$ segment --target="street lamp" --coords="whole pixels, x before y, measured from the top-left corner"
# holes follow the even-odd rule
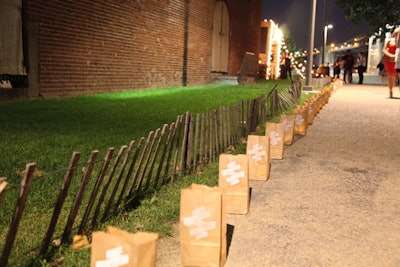
[[[323,43],[321,59],[321,66],[324,66],[325,60],[325,51],[327,44],[327,35],[328,29],[332,29],[333,27],[333,25],[331,24],[327,25],[325,25],[324,28],[324,34]]]
[[[307,69],[306,84],[303,88],[304,91],[312,91],[313,87],[312,83],[311,85],[312,80],[313,62],[313,56],[314,40],[315,22],[316,12],[316,8],[317,0],[312,0],[312,5],[311,14],[310,19],[311,17],[310,26],[310,30],[309,35],[310,33],[309,46],[308,56],[307,65]]]

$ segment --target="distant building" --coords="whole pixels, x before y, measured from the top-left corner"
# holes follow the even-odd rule
[[[167,0],[90,0],[68,1],[26,0],[8,0],[0,3],[0,80],[19,78],[25,78],[26,95],[30,97],[54,97],[107,92],[204,84],[212,82],[214,77],[220,75],[236,76],[246,52],[253,52],[258,58],[260,37],[259,24],[261,20],[262,0],[211,0],[207,1]]]
[[[261,23],[260,43],[259,64],[259,76],[268,79],[277,79],[280,75],[280,61],[282,41],[282,32],[274,21],[270,20],[263,20]]]

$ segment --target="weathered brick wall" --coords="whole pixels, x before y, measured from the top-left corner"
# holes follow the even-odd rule
[[[246,52],[251,52],[256,54],[256,58],[258,59],[260,36],[260,26],[262,18],[261,1],[256,1],[229,1],[228,7],[231,18],[235,18],[230,20],[231,28],[230,51],[229,58],[231,61],[229,71],[230,75],[236,75],[240,68],[240,66]],[[243,17],[249,18],[246,20],[242,20],[236,18],[244,18]]]
[[[211,33],[215,0],[188,1],[184,0],[56,0],[49,1],[40,0],[25,0],[24,13],[26,23],[34,24],[37,30],[38,66],[40,93],[48,97],[138,89],[159,88],[174,86],[202,84],[210,82]],[[231,13],[232,36],[230,56],[239,58],[230,59],[231,74],[236,74],[237,65],[250,45],[258,44],[258,41],[250,42],[249,37],[239,38],[243,34],[252,38],[259,32],[259,27],[249,31],[249,14],[256,17],[258,24],[261,20],[261,14],[254,16],[261,8],[261,0],[230,0],[226,2]],[[258,10],[250,9],[258,6]]]

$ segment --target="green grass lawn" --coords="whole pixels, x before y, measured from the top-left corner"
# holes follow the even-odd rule
[[[109,147],[119,147],[148,134],[152,130],[162,127],[165,123],[169,124],[175,121],[177,116],[189,111],[193,114],[201,113],[221,106],[234,105],[241,99],[251,99],[267,93],[278,83],[279,88],[286,89],[291,85],[288,80],[278,81],[263,81],[253,85],[242,86],[228,85],[211,85],[173,88],[154,90],[113,93],[58,99],[0,102],[0,137],[1,141],[0,164],[0,175],[8,178],[11,185],[17,185],[20,181],[20,173],[28,162],[36,162],[40,170],[47,172],[63,168],[68,164],[72,151],[79,151],[87,155],[91,150],[98,149],[104,152]]]
[[[31,217],[25,218],[24,226],[27,233],[37,233],[37,238],[42,238],[50,212],[54,205],[54,199],[59,189],[62,175],[51,175],[67,166],[73,151],[80,151],[85,160],[92,150],[99,149],[101,159],[109,147],[117,148],[146,135],[151,131],[176,121],[177,116],[189,111],[193,114],[202,113],[221,106],[232,106],[237,104],[239,100],[256,98],[263,94],[267,94],[276,85],[282,90],[290,87],[290,81],[284,79],[278,81],[260,81],[253,85],[213,85],[185,87],[103,94],[68,98],[39,100],[22,100],[6,102],[0,102],[0,136],[1,140],[0,165],[0,177],[7,177],[10,183],[4,201],[0,207],[0,239],[4,240],[14,207],[22,172],[28,162],[37,162],[37,167],[43,174],[39,182],[35,181],[30,194],[27,208]],[[171,225],[179,218],[179,190],[193,182],[216,185],[215,173],[218,173],[218,168],[212,164],[205,173],[185,177],[155,193],[152,199],[144,201],[137,210],[117,216],[107,223],[133,232],[132,227],[137,224],[144,225],[146,231],[160,232],[161,236],[168,235]],[[58,251],[55,257],[65,253],[64,266],[88,266],[89,251],[73,252],[66,248],[66,251]],[[22,245],[17,251],[27,251],[37,240],[22,236],[19,241]]]

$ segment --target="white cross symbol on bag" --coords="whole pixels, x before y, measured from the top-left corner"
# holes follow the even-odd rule
[[[259,144],[255,144],[254,146],[253,144],[253,149],[250,149],[248,153],[250,155],[252,155],[252,159],[254,159],[255,161],[259,161],[263,158],[262,157],[266,155],[266,153],[264,149],[263,151],[263,146]]]
[[[185,217],[183,220],[183,225],[187,227],[193,226],[197,226],[189,231],[191,236],[196,236],[196,240],[202,239],[207,237],[208,235],[208,231],[216,228],[216,221],[213,221],[207,222],[203,220],[207,218],[212,214],[210,212],[206,210],[204,206],[200,207],[192,210],[192,216],[190,217]]]
[[[243,171],[237,171],[242,167],[235,161],[233,161],[227,164],[227,169],[222,170],[221,174],[223,175],[221,176],[228,176],[226,179],[227,183],[228,183],[232,186],[239,183],[240,182],[240,178],[242,178],[245,176],[245,172]]]

